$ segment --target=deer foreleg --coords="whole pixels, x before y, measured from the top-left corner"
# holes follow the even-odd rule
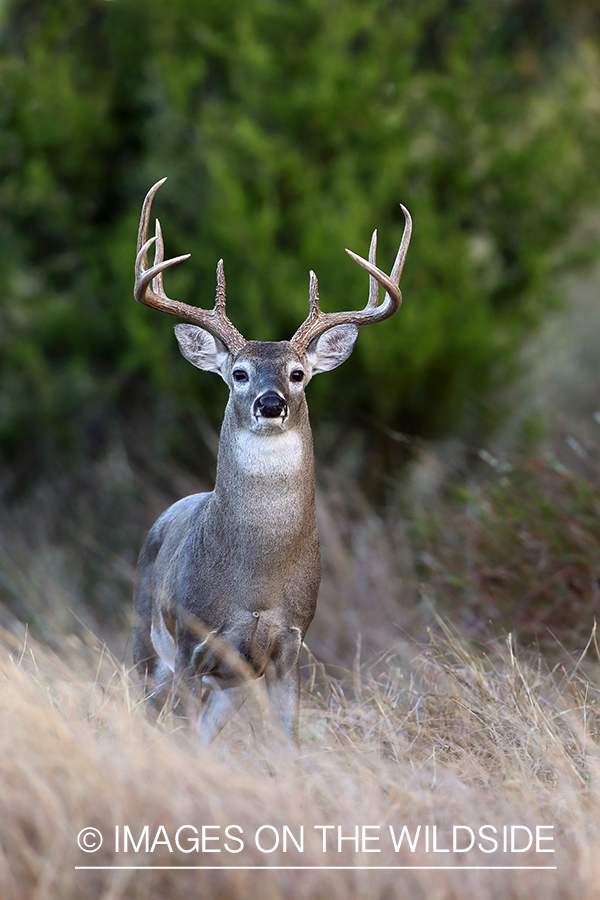
[[[213,741],[232,716],[237,712],[245,701],[252,686],[253,682],[248,682],[237,686],[217,691],[211,691],[209,701],[201,705],[197,728],[197,735],[199,743],[205,745]]]
[[[202,693],[202,678],[197,673],[193,664],[189,657],[189,652],[182,643],[177,647],[174,664],[174,675],[172,683],[172,706],[174,713],[191,724],[196,721],[200,708]]]
[[[265,672],[266,683],[268,695],[278,719],[285,733],[294,743],[298,743],[298,727],[300,688],[299,656],[302,639],[300,628],[290,627],[279,638],[279,652],[267,666]]]

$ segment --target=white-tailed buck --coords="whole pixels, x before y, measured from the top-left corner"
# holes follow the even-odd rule
[[[223,262],[218,263],[216,302],[210,311],[169,299],[163,289],[163,271],[188,256],[165,260],[160,224],[156,220],[156,236],[147,240],[152,200],[164,179],[152,187],[143,204],[138,239],[134,296],[138,302],[194,323],[174,326],[182,355],[199,369],[218,373],[231,389],[221,431],[215,490],[189,496],[172,505],[154,524],[140,552],[135,597],[134,659],[146,691],[159,705],[170,693],[179,698],[187,715],[197,723],[198,738],[209,742],[244,701],[250,682],[264,674],[268,693],[280,722],[290,738],[297,740],[299,697],[299,650],[315,612],[320,580],[320,554],[315,512],[314,459],[305,388],[313,375],[334,369],[350,356],[361,325],[380,322],[397,312],[402,300],[399,283],[411,235],[411,219],[404,206],[405,229],[390,277],[376,267],[376,231],[373,236],[368,261],[346,251],[370,276],[369,300],[362,311],[325,313],[320,310],[316,275],[310,272],[310,312],[290,341],[269,342],[247,341],[227,318]],[[155,243],[154,265],[148,267],[148,249]],[[379,283],[387,293],[379,305]]]

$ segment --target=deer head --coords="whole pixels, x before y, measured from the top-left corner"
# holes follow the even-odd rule
[[[226,316],[226,287],[222,260],[218,262],[216,300],[211,311],[169,299],[164,291],[163,271],[188,258],[189,254],[165,260],[161,226],[156,219],[156,236],[147,239],[153,197],[166,179],[161,179],[148,192],[143,205],[138,238],[134,295],[138,302],[186,320],[194,325],[176,325],[175,331],[182,355],[198,368],[220,374],[230,388],[233,403],[247,419],[246,424],[252,430],[267,433],[286,428],[294,419],[293,413],[312,375],[336,368],[350,356],[361,325],[377,323],[388,318],[400,308],[402,297],[399,284],[410,240],[412,224],[410,216],[404,205],[405,228],[393,268],[389,276],[376,266],[377,231],[373,232],[368,261],[350,251],[345,251],[371,276],[367,305],[359,311],[325,313],[320,310],[317,276],[310,271],[309,314],[290,341],[268,342],[247,341]],[[154,264],[148,268],[148,249],[155,244]],[[383,302],[379,304],[379,284],[386,290]]]

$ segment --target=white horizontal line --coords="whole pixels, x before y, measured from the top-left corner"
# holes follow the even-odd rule
[[[452,870],[456,871],[467,870],[482,870],[486,871],[499,870],[556,870],[558,866],[379,866],[375,865],[367,866],[232,866],[228,865],[216,866],[184,866],[180,865],[164,866],[125,866],[75,866],[75,870],[212,870],[218,871],[247,870],[262,870],[266,871],[295,870]]]

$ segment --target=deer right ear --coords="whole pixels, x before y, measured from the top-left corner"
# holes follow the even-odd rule
[[[174,327],[175,333],[182,355],[195,366],[202,370],[215,372],[224,378],[225,364],[229,356],[229,351],[223,342],[202,328],[188,324],[179,324]]]

